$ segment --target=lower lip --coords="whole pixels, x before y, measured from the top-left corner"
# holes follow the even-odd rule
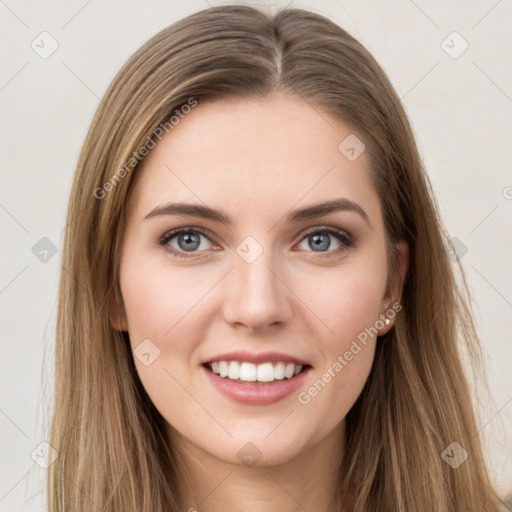
[[[219,392],[228,398],[237,402],[249,405],[269,405],[283,399],[299,389],[303,383],[311,368],[310,367],[291,379],[276,380],[269,383],[255,383],[251,382],[243,383],[232,380],[228,378],[224,378],[201,366],[210,381]]]

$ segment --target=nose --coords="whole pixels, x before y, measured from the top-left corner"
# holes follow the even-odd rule
[[[269,328],[274,328],[279,325],[284,325],[292,316],[292,306],[293,294],[286,284],[285,276],[275,269],[270,255],[265,250],[254,262],[248,263],[236,255],[233,269],[228,274],[227,296],[225,301],[223,313],[226,321],[233,326],[242,326],[252,332],[262,332]]]

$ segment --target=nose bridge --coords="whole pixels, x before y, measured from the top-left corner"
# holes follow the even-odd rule
[[[225,319],[230,323],[241,323],[253,330],[261,329],[268,325],[288,320],[291,315],[290,292],[283,282],[275,268],[280,266],[276,264],[273,250],[260,244],[252,237],[247,237],[237,248],[234,258],[233,270],[229,274],[229,285],[224,310]]]

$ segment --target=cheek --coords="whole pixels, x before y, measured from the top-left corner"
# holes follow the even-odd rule
[[[178,269],[171,271],[157,262],[144,258],[133,257],[121,263],[120,276],[120,285],[126,312],[130,341],[134,356],[134,361],[140,380],[155,406],[168,421],[181,419],[169,405],[175,403],[187,403],[188,397],[184,389],[188,387],[193,363],[191,356],[199,339],[198,334],[204,332],[199,323],[201,319],[201,298],[208,289],[205,282],[200,282],[194,277],[194,273]],[[148,360],[143,357],[145,353],[150,353]]]
[[[309,275],[302,292],[307,298],[307,305],[322,322],[316,322],[319,327],[319,333],[315,340],[320,364],[315,370],[315,376],[299,394],[298,400],[312,415],[314,411],[332,411],[328,414],[322,414],[327,419],[323,427],[326,431],[336,425],[348,412],[359,396],[371,370],[376,344],[377,322],[380,318],[382,301],[386,280],[386,266],[385,253],[376,251],[367,258],[361,258],[356,264],[344,266],[329,272],[329,280],[322,279],[321,274]]]
[[[358,259],[354,258],[342,264],[337,268],[317,268],[308,272],[296,273],[302,277],[295,282],[294,288],[317,319],[320,337],[327,345],[321,349],[340,351],[348,343],[366,329],[372,327],[380,317],[387,276],[385,252],[376,250],[372,252],[368,251]]]
[[[193,314],[205,292],[205,283],[198,280],[193,273],[178,269],[174,272],[169,272],[169,268],[157,264],[140,263],[134,259],[121,266],[120,282],[130,334],[134,344],[139,337],[160,340],[172,336],[172,331],[179,326],[180,322],[187,319],[189,315]]]
[[[360,281],[352,284],[345,282],[342,288],[333,283],[329,286],[332,300],[323,304],[323,310],[318,304],[318,314],[330,328],[322,328],[323,335],[316,338],[319,363],[314,369],[314,375],[297,395],[297,400],[303,409],[302,413],[311,418],[324,418],[317,432],[319,438],[327,433],[343,420],[360,395],[372,368],[376,343],[376,333],[373,329],[379,313],[380,296],[372,287]]]
[[[132,252],[132,257],[121,262],[120,283],[128,325],[131,347],[134,352],[134,361],[140,378],[149,395],[159,410],[163,413],[172,401],[188,399],[181,386],[188,387],[199,363],[196,349],[202,342],[212,319],[208,307],[209,292],[219,279],[211,273],[205,275],[190,268],[173,267],[145,256],[138,257]],[[147,367],[138,354],[147,352],[158,354]]]

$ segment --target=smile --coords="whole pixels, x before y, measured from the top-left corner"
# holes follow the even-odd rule
[[[274,363],[266,362],[258,364],[245,361],[221,360],[202,364],[201,368],[210,384],[222,395],[232,401],[251,406],[259,406],[270,405],[296,393],[301,388],[312,369],[311,365],[304,365],[279,361]]]
[[[257,364],[245,361],[218,361],[206,364],[211,371],[220,377],[236,381],[269,383],[277,380],[290,379],[299,374],[304,369],[304,365],[291,363],[279,362],[274,363],[268,362]]]

